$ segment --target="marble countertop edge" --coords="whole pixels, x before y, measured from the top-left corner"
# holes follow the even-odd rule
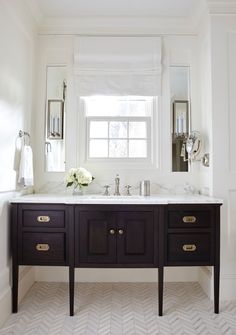
[[[33,194],[17,197],[10,199],[9,203],[32,203],[65,204],[102,204],[106,205],[123,204],[121,205],[130,204],[148,204],[152,205],[159,204],[223,204],[223,200],[221,199],[200,195],[190,195],[156,194],[149,196],[139,196],[135,195],[131,196],[116,196],[90,195],[80,195],[54,194],[41,194]]]

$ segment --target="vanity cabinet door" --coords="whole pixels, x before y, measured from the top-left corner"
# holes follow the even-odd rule
[[[154,227],[153,212],[138,212],[121,212],[117,213],[117,260],[119,264],[138,264],[140,267],[142,263],[144,265],[154,266]]]
[[[80,265],[84,263],[104,264],[108,263],[111,264],[116,263],[116,231],[114,213],[107,211],[76,211],[75,220],[75,259],[76,265]]]

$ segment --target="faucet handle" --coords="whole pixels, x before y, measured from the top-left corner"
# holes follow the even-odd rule
[[[127,196],[131,196],[130,190],[131,186],[132,185],[127,185],[125,186],[126,190],[126,194]]]
[[[104,185],[105,190],[103,195],[105,196],[109,196],[110,195],[109,191],[110,185]]]

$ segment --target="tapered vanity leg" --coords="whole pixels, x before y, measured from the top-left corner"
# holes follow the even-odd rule
[[[163,314],[163,282],[164,274],[164,270],[162,266],[160,266],[158,270],[158,296],[159,312],[159,316],[162,316]]]
[[[163,206],[159,208],[159,215],[158,220],[159,224],[158,225],[158,230],[159,236],[158,238],[159,242],[158,249],[159,247],[158,254],[158,282],[158,294],[159,312],[159,316],[163,316],[163,292],[164,272],[164,252],[165,248],[164,244],[165,236],[165,228],[167,220],[167,210],[166,206]]]
[[[18,253],[18,223],[17,225],[18,216],[17,212],[18,210],[18,206],[17,204],[13,204],[12,206],[11,204],[11,241],[12,261],[12,311],[13,313],[17,313],[18,309],[18,283],[19,274]]]
[[[219,277],[220,273],[219,270],[219,266],[214,266],[214,312],[217,314],[219,314]]]
[[[70,266],[69,269],[69,294],[70,298],[69,296],[70,304],[70,316],[74,316],[74,275],[75,269],[74,271],[74,266]]]
[[[214,274],[214,311],[217,315],[219,312],[219,301],[220,281],[220,208],[219,205],[216,209],[215,226],[216,231],[215,232],[216,236],[215,237],[215,255]]]
[[[13,313],[17,313],[18,309],[18,282],[19,272],[19,268],[18,264],[14,264],[14,261],[13,263],[12,280],[12,311]]]

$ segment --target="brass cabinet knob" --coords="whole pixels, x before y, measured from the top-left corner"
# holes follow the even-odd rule
[[[115,234],[115,229],[110,229],[109,232],[112,236],[113,235]]]
[[[36,248],[37,251],[48,251],[50,248],[49,244],[37,244],[35,248]]]
[[[183,218],[183,222],[186,223],[196,223],[197,222],[197,218],[194,216],[184,216]]]
[[[38,216],[37,219],[38,222],[41,223],[46,223],[50,222],[50,217],[48,216]]]
[[[196,251],[197,248],[195,244],[189,245],[185,244],[187,245],[183,245],[183,250],[186,252],[192,252]]]
[[[123,235],[124,234],[124,230],[123,229],[119,229],[118,231],[119,235]]]

